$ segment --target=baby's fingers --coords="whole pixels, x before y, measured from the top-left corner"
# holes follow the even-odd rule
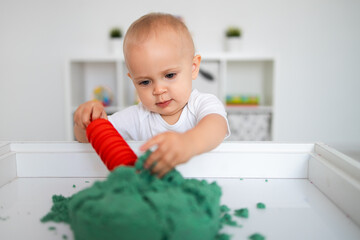
[[[81,119],[81,124],[80,126],[85,129],[90,123],[91,121],[92,112],[92,108],[84,108],[82,112]]]
[[[159,148],[152,153],[150,155],[144,164],[144,168],[148,169],[154,164],[158,162],[156,161],[160,161],[162,154],[163,156],[163,151]]]
[[[99,106],[95,105],[92,110],[91,117],[91,121],[93,121],[97,119],[102,118],[107,119],[107,117],[106,112],[105,112],[103,107],[101,106]]]
[[[79,106],[80,107],[76,110],[74,118],[75,124],[84,129],[89,125],[91,121],[101,118],[107,119],[107,116],[101,103],[97,101],[89,101],[85,103]]]
[[[157,177],[161,178],[172,169],[171,167],[162,161],[158,162],[156,162],[156,165],[151,169],[151,173],[155,175],[157,175]]]
[[[158,172],[157,176],[160,178],[161,178],[167,174],[167,173],[173,169],[170,168],[166,168],[162,169],[162,170]]]
[[[87,128],[86,127],[90,122],[90,113],[87,114],[85,109],[81,107],[80,106],[76,112],[75,111],[74,117],[74,121],[77,126],[83,129]]]
[[[107,115],[105,111],[102,111],[100,118],[102,118],[107,120],[108,119]]]
[[[161,178],[165,176],[168,172],[172,170],[172,168],[167,167],[169,166],[164,166],[164,167],[160,169],[160,170],[155,173],[158,177],[159,178]]]

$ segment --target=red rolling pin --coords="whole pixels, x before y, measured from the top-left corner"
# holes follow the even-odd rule
[[[118,166],[121,165],[133,166],[137,159],[136,155],[123,138],[108,120],[104,119],[98,119],[91,122],[88,126],[86,130],[86,134],[89,141],[106,166],[111,171]]]

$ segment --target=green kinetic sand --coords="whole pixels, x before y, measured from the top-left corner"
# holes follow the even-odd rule
[[[257,204],[257,208],[260,209],[265,209],[266,207],[266,205],[264,203],[260,202],[258,203]]]
[[[225,225],[234,226],[242,227],[242,225],[238,225],[238,223],[237,222],[233,220],[231,215],[227,213],[225,213],[222,217],[220,221],[221,225]]]
[[[250,236],[249,237],[250,240],[265,240],[265,237],[262,235],[258,233],[256,233]]]
[[[135,167],[119,167],[109,174],[108,178],[104,181],[95,182],[92,186],[79,192],[68,198],[61,196],[53,196],[53,206],[51,211],[40,221],[44,222],[51,221],[69,223],[74,234],[75,239],[80,240],[107,239],[148,239],[159,240],[182,239],[206,240],[219,238],[218,232],[222,225],[220,221],[221,216],[220,207],[221,188],[215,183],[210,183],[193,179],[184,179],[178,171],[174,170],[161,179],[151,175],[149,171],[142,168],[143,163],[151,153],[147,152],[137,160]]]
[[[234,215],[240,217],[244,218],[248,218],[249,216],[249,212],[247,208],[243,208],[235,210]]]
[[[221,205],[220,208],[221,213],[229,212],[230,210],[230,208],[226,205]]]

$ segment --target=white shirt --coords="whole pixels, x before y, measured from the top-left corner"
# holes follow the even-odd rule
[[[200,93],[198,90],[194,89],[191,94],[188,102],[184,108],[178,121],[172,125],[168,124],[158,113],[151,112],[144,107],[141,102],[137,105],[131,106],[108,117],[108,119],[125,140],[145,141],[159,134],[167,131],[184,132],[191,129],[197,125],[199,121],[207,115],[215,113],[224,117],[227,123],[228,129],[227,138],[230,134],[230,131],[227,119],[227,115],[224,107],[220,100],[215,95],[204,93]]]

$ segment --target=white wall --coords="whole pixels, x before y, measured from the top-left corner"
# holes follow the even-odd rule
[[[354,0],[230,0],[219,1],[197,0],[168,1],[164,0],[145,1],[135,0],[130,1],[108,0],[22,0],[0,0],[0,140],[65,140],[64,89],[63,83],[65,62],[68,57],[92,53],[105,53],[107,49],[107,36],[109,28],[118,24],[125,29],[137,18],[151,11],[163,11],[183,16],[193,35],[199,51],[222,51],[223,31],[228,24],[240,25],[243,29],[243,51],[277,56],[275,90],[274,139],[278,141],[308,142],[321,141],[342,149],[356,150],[360,148],[360,1]]]

